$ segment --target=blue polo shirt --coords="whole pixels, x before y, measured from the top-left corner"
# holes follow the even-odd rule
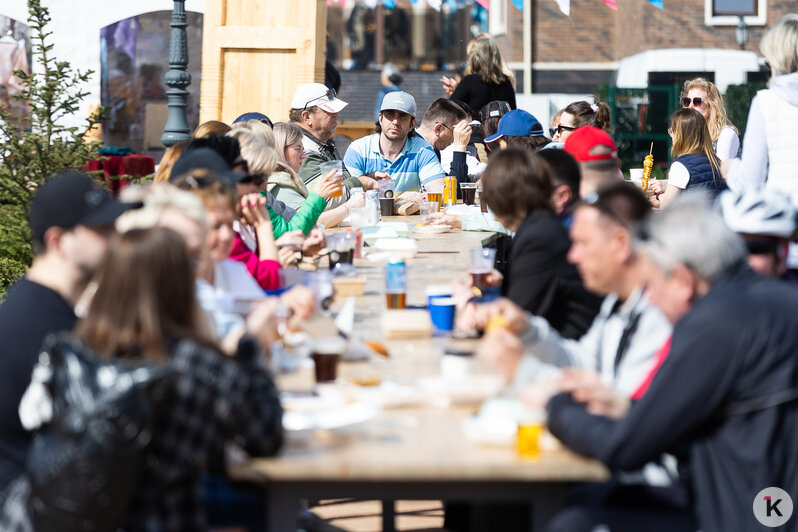
[[[389,173],[392,179],[396,179],[396,191],[401,192],[421,189],[421,185],[446,176],[433,149],[425,139],[418,135],[408,138],[398,158],[393,162],[389,161],[380,151],[379,142],[380,134],[376,133],[356,140],[347,149],[343,161],[352,177],[357,177],[377,171],[385,171]]]

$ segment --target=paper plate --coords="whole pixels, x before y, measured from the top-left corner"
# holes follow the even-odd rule
[[[449,232],[453,227],[450,225],[422,225],[414,227],[414,231],[418,233],[425,234],[440,234]]]
[[[303,431],[317,429],[333,430],[350,427],[376,418],[380,411],[378,406],[361,402],[353,402],[353,403],[315,410],[286,410],[283,415],[282,423],[285,431]]]

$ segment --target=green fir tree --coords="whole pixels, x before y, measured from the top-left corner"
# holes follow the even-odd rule
[[[32,259],[29,231],[26,216],[28,204],[38,188],[48,179],[62,170],[83,168],[95,156],[101,142],[84,142],[85,133],[106,118],[104,110],[89,117],[83,127],[65,127],[62,120],[78,112],[80,103],[89,94],[81,89],[89,80],[94,71],[79,71],[72,68],[69,62],[59,61],[53,56],[50,38],[53,32],[46,30],[50,20],[49,10],[38,0],[28,0],[28,22],[31,34],[33,66],[31,75],[18,70],[13,73],[22,80],[22,90],[11,98],[28,106],[29,114],[20,121],[12,120],[9,111],[0,109],[0,256],[3,260],[0,270],[0,294],[27,269]]]

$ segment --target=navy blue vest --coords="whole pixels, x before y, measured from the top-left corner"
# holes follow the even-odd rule
[[[679,162],[685,166],[689,173],[689,180],[685,190],[698,189],[705,189],[711,194],[713,198],[721,191],[727,188],[725,181],[720,174],[719,170],[713,170],[712,166],[707,156],[700,154],[687,154],[677,158],[674,162]]]

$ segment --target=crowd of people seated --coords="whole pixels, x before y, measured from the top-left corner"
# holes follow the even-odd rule
[[[715,85],[699,77],[684,83],[681,107],[671,115],[672,160],[667,177],[645,190],[624,180],[605,102],[576,101],[557,112],[548,131],[532,114],[516,107],[514,80],[492,39],[482,35],[469,45],[466,77],[444,80],[445,97],[420,111],[413,96],[396,86],[380,95],[375,133],[354,141],[342,155],[333,141],[339,114],[347,105],[333,90],[314,82],[297,87],[283,123],[250,111],[231,124],[215,121],[200,124],[190,139],[166,150],[152,183],[128,187],[117,200],[76,169],[60,172],[38,190],[28,212],[35,258],[26,275],[9,291],[0,312],[0,530],[35,531],[42,490],[27,461],[39,429],[52,422],[55,411],[42,347],[52,334],[65,331],[103,360],[166,365],[176,377],[156,412],[147,459],[116,526],[129,531],[185,531],[232,525],[263,531],[262,512],[222,479],[228,443],[259,457],[278,453],[282,444],[281,408],[268,356],[281,326],[293,331],[318,310],[317,294],[302,284],[284,291],[284,274],[319,255],[326,246],[325,229],[339,225],[389,178],[398,197],[414,203],[451,176],[459,183],[477,182],[487,210],[432,214],[424,221],[474,231],[495,231],[511,239],[508,263],[487,276],[503,296],[487,302],[466,285],[457,287],[459,329],[485,332],[478,353],[507,380],[506,393],[547,414],[548,429],[573,451],[601,460],[612,471],[611,481],[581,489],[548,526],[551,531],[652,530],[712,532],[759,529],[750,507],[755,493],[775,485],[798,497],[798,249],[794,245],[798,191],[798,15],[786,15],[763,37],[761,48],[774,74],[769,87],[755,95],[742,144]],[[209,482],[220,481],[244,508],[223,517]],[[239,309],[233,287],[250,286],[265,297],[245,310]],[[468,530],[453,508],[446,527]],[[342,171],[321,169],[336,160]]]

